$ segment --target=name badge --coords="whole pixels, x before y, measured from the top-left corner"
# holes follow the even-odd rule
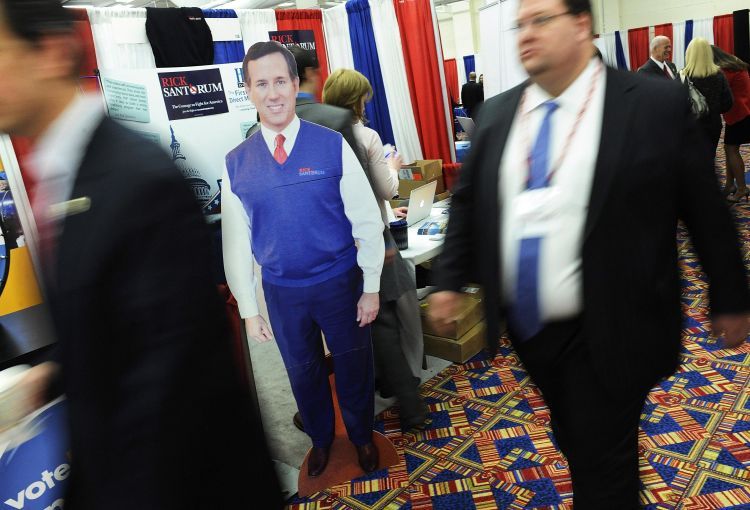
[[[562,206],[561,193],[557,187],[547,187],[538,189],[524,191],[514,199],[512,208],[516,226],[515,231],[518,239],[544,237],[559,228],[559,222]]]
[[[88,211],[91,206],[91,199],[88,197],[81,197],[64,202],[50,205],[48,209],[48,216],[50,220],[56,221],[66,217],[82,213]]]

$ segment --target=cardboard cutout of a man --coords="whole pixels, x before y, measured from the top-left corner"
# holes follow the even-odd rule
[[[334,413],[320,334],[322,330],[334,359],[337,393],[348,436],[357,448],[360,466],[367,472],[377,469],[378,453],[372,441],[374,408],[373,363],[369,324],[376,318],[379,307],[379,281],[384,257],[383,228],[377,203],[356,155],[338,132],[299,119],[294,112],[299,83],[295,59],[287,49],[275,42],[260,42],[250,47],[243,63],[246,90],[259,113],[261,128],[227,155],[223,184],[222,223],[225,268],[229,285],[237,300],[249,336],[262,343],[273,338],[256,305],[253,255],[262,267],[263,287],[271,324],[290,379],[292,390],[313,446],[308,465],[308,474],[315,477],[324,471],[334,434]]]

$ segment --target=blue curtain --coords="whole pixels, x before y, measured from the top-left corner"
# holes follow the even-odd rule
[[[243,40],[237,41],[226,41],[214,42],[214,64],[220,64],[242,62],[245,56]],[[229,9],[204,9],[203,11],[205,18],[237,18],[236,11]]]
[[[621,39],[621,34],[619,31],[615,31],[616,52],[617,68],[623,70],[628,70],[627,59],[626,61],[624,50]]]
[[[470,72],[475,72],[475,55],[463,56],[466,77],[466,81],[469,82],[469,76]]]
[[[366,105],[365,112],[369,127],[378,132],[383,144],[395,143],[381,69],[375,41],[369,4],[367,0],[349,0],[346,4],[354,64],[356,69],[368,78],[373,90],[373,97]],[[394,38],[399,34],[392,34]]]
[[[693,20],[687,20],[685,26],[685,41],[684,45],[685,49],[685,51],[692,40],[693,36]]]

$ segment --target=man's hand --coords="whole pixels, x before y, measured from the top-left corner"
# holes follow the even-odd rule
[[[51,362],[45,362],[31,368],[26,372],[18,383],[18,387],[19,393],[24,397],[20,403],[23,415],[28,414],[41,407],[47,402],[47,391],[52,380],[56,375],[59,369],[57,363]]]
[[[391,156],[387,158],[387,165],[392,169],[398,171],[401,167],[403,163],[403,161],[400,155],[401,154],[396,153],[396,154]]]
[[[429,306],[428,311],[429,320],[437,332],[442,335],[446,335],[449,331],[450,324],[454,321],[458,312],[462,297],[461,293],[450,291],[441,291],[430,295],[428,299]]]
[[[730,315],[721,315],[716,317],[713,321],[712,327],[713,333],[716,337],[724,336],[724,348],[734,348],[743,344],[747,338],[750,331],[750,314],[732,314]]]
[[[376,319],[379,309],[379,293],[363,293],[357,305],[357,317],[356,319],[359,323],[359,327],[364,327],[371,323]]]
[[[394,215],[398,218],[406,218],[406,217],[408,213],[408,207],[396,207],[398,208],[393,208]]]
[[[273,340],[273,336],[268,325],[261,315],[256,315],[256,316],[245,319],[245,325],[247,336],[259,343],[265,343]]]
[[[391,248],[387,248],[385,251],[384,261],[384,265],[388,265],[394,262],[395,256],[396,256],[397,248],[393,247]]]

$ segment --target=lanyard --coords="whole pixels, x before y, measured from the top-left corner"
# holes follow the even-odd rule
[[[597,67],[588,90],[585,100],[568,135],[562,152],[554,164],[550,169],[545,180],[545,185],[548,186],[556,172],[558,171],[568,152],[572,141],[585,114],[592,99],[598,84],[598,79],[604,64],[599,63]],[[522,114],[522,131],[524,134],[524,145],[527,151],[527,176],[524,190],[528,189],[531,180],[532,151],[528,125],[528,119],[530,112]],[[526,99],[527,92],[525,90],[519,105],[519,111],[522,112]]]

